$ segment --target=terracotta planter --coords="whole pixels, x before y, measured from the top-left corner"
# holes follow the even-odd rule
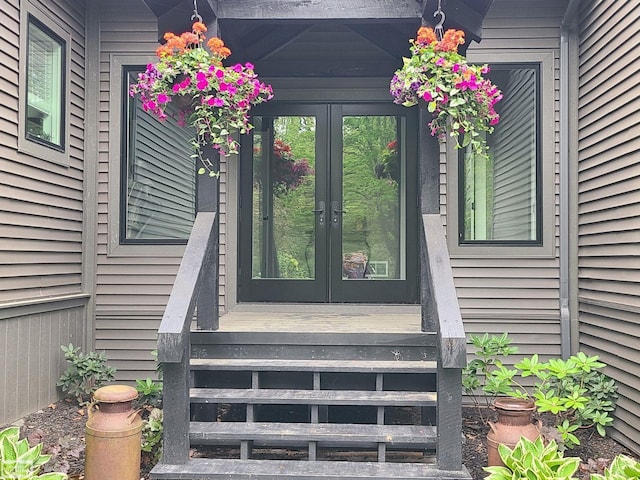
[[[503,444],[513,449],[522,436],[534,441],[540,434],[540,421],[537,425],[532,422],[532,416],[536,409],[534,402],[530,400],[511,398],[497,398],[493,405],[498,415],[498,421],[495,423],[489,421],[490,431],[487,436],[488,466],[500,466],[504,465],[500,457],[498,450],[498,445]]]

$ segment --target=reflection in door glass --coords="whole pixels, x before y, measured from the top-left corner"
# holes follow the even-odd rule
[[[406,274],[404,266],[405,218],[404,190],[406,182],[404,164],[404,146],[399,143],[401,123],[397,116],[347,116],[343,118],[342,187],[342,279],[404,280]]]
[[[256,116],[252,119],[255,127],[253,138],[253,189],[252,278],[311,279],[315,278],[315,134],[316,126],[314,117],[287,116],[279,117]]]

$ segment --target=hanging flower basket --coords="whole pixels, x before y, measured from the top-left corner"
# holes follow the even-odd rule
[[[433,115],[429,125],[430,133],[443,143],[448,135],[454,139],[456,148],[471,147],[476,155],[487,156],[486,134],[491,134],[500,117],[495,110],[495,105],[502,97],[501,91],[482,75],[489,72],[489,66],[469,64],[464,56],[458,53],[458,46],[464,43],[464,31],[448,29],[439,41],[433,29],[423,26],[417,31],[417,38],[410,40],[411,58],[403,58],[403,67],[395,72],[390,85],[390,92],[394,98],[394,102],[408,107],[421,104]]]
[[[208,144],[225,156],[238,153],[239,144],[233,135],[248,133],[253,127],[249,120],[249,112],[252,106],[270,100],[273,96],[272,87],[260,81],[251,63],[224,66],[222,61],[232,53],[217,36],[206,40],[205,33],[207,28],[201,21],[193,23],[192,31],[176,35],[170,32],[164,35],[166,43],[157,49],[158,62],[148,64],[146,70],[138,75],[138,82],[130,85],[129,92],[131,96],[139,95],[144,110],[154,114],[160,121],[167,117],[166,107],[172,102],[179,108],[179,124],[194,127],[195,133],[192,143],[194,155],[202,161],[205,169],[212,175],[218,174],[211,169],[211,162],[202,157],[202,147]]]

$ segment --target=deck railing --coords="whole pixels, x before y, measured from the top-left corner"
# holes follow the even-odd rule
[[[218,329],[217,307],[217,298],[213,298],[211,286],[217,281],[218,271],[217,245],[218,239],[216,232],[217,216],[215,212],[199,212],[196,217],[158,333],[158,361],[163,364],[163,404],[164,412],[163,462],[170,464],[186,464],[189,457],[189,386],[190,336],[191,326],[197,306],[198,327],[202,329]]]
[[[436,331],[438,340],[438,363],[437,392],[438,396],[437,417],[438,438],[437,447],[437,467],[444,470],[460,470],[462,465],[462,443],[461,439],[462,423],[462,369],[466,364],[466,337],[456,293],[447,245],[440,214],[423,214],[421,246],[422,256],[422,293],[423,331]]]

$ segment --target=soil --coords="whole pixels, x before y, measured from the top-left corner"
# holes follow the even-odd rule
[[[43,442],[43,452],[52,455],[50,462],[45,465],[43,471],[65,471],[71,480],[83,479],[84,451],[85,441],[84,428],[86,421],[86,408],[82,408],[73,402],[63,400],[25,417],[14,424],[20,426],[22,436],[28,438],[31,444]],[[602,437],[590,430],[577,432],[582,444],[566,454],[580,457],[582,462],[579,480],[588,480],[590,472],[600,472],[617,454],[635,455],[610,437]],[[486,464],[487,455],[485,439],[489,429],[475,408],[465,407],[463,411],[463,462],[475,480],[485,479],[483,468]],[[141,467],[141,479],[148,480],[148,473],[152,466],[144,457]]]

